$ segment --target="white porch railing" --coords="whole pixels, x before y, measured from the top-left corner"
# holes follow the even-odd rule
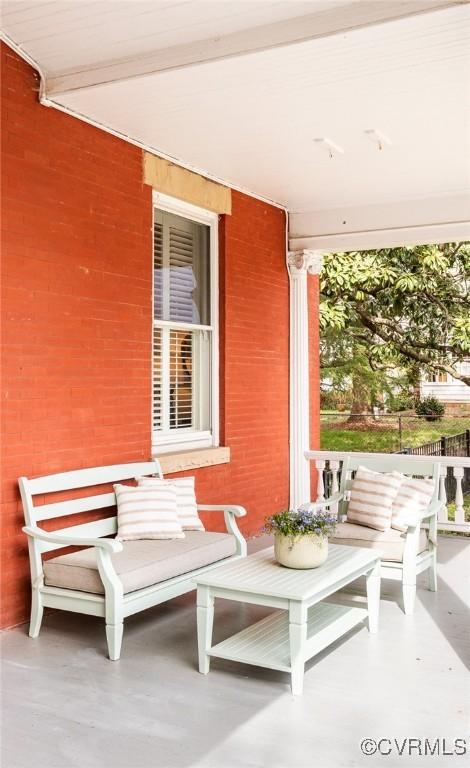
[[[417,467],[423,462],[428,462],[433,459],[441,464],[440,491],[440,498],[445,504],[441,512],[438,522],[439,530],[460,531],[470,533],[470,522],[465,521],[463,488],[464,468],[470,468],[470,458],[443,456],[436,457],[407,455],[407,459],[416,463]],[[330,470],[332,474],[331,487],[331,495],[339,490],[339,481],[342,462],[350,453],[346,451],[328,451],[315,450],[305,452],[305,457],[309,460],[314,462],[318,472],[316,500],[325,500],[325,470]],[[451,469],[456,482],[455,505],[455,521],[449,521],[445,482],[449,466]],[[355,456],[366,458],[378,455],[373,453],[354,452]]]

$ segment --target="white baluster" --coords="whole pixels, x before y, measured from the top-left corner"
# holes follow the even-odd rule
[[[339,468],[340,466],[339,461],[330,460],[329,465],[330,469],[332,472],[332,480],[331,495],[337,494],[339,490],[338,477]],[[338,513],[338,503],[334,503],[330,508],[332,513],[337,517]]]
[[[444,506],[440,509],[438,519],[439,517],[439,522],[446,523],[448,522],[447,495],[446,493],[445,480],[447,476],[447,467],[441,467],[440,472],[439,500],[444,502]]]
[[[317,470],[317,497],[316,501],[324,501],[325,499],[324,490],[325,492],[324,481],[324,471],[326,463],[324,460],[316,460],[315,462]]]
[[[464,475],[464,467],[453,467],[453,474],[456,481],[456,485],[455,502],[456,506],[455,513],[455,524],[465,524],[464,507],[464,499],[463,494],[462,483]]]

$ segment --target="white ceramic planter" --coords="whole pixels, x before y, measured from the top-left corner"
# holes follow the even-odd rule
[[[290,568],[299,569],[309,569],[318,567],[326,561],[328,554],[328,538],[325,536],[319,536],[316,534],[305,534],[294,537],[275,534],[274,540],[275,558],[282,565]]]

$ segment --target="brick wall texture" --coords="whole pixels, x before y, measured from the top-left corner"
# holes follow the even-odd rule
[[[5,627],[26,620],[29,610],[29,566],[17,480],[20,475],[34,476],[90,466],[150,459],[152,207],[151,189],[142,183],[142,153],[138,148],[63,113],[38,104],[38,78],[33,69],[2,44],[2,399],[1,552],[2,608],[0,626]],[[265,516],[288,505],[288,280],[285,264],[285,213],[280,209],[233,191],[233,214],[220,219],[220,374],[222,443],[231,447],[231,463],[196,470],[197,495],[201,503],[232,502],[246,506],[249,515],[241,523],[247,537],[260,532]],[[311,278],[313,444],[318,444],[317,288]],[[214,513],[205,518],[206,526],[222,530],[220,516]]]

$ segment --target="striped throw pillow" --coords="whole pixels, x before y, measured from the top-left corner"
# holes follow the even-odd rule
[[[413,520],[414,514],[419,520],[419,513],[424,511],[428,508],[434,493],[435,488],[434,481],[430,479],[424,479],[402,476],[402,481],[396,497],[393,503],[391,524],[392,528],[401,531],[406,531],[409,523]]]
[[[114,485],[117,503],[117,516],[118,526],[117,539],[121,540],[160,539],[177,539],[186,538],[176,512],[176,492],[172,484],[161,479],[158,484],[147,487],[139,486],[135,487],[118,484]]]
[[[391,526],[392,506],[401,483],[401,477],[397,474],[376,472],[360,466],[357,471],[352,483],[350,499],[347,511],[347,521],[382,531],[389,530]]]
[[[204,526],[198,515],[195,493],[195,479],[193,475],[190,477],[177,478],[167,481],[173,485],[176,491],[176,495],[177,515],[183,530],[194,530],[205,531]],[[145,477],[138,477],[136,479],[140,487],[150,486],[157,482],[161,482],[159,478]]]

